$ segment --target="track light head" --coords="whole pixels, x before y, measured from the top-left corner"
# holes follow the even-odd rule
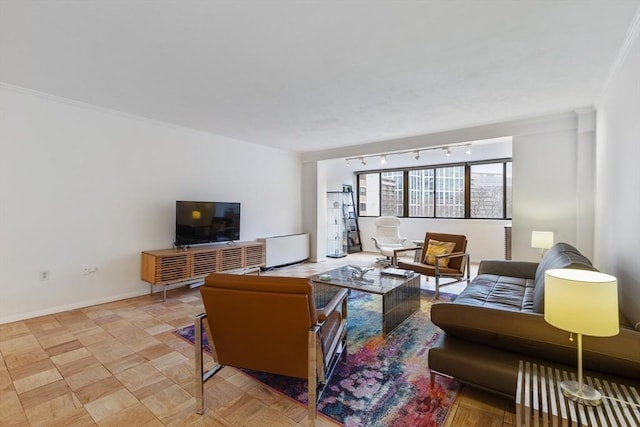
[[[450,157],[451,156],[451,152],[450,148],[447,147],[445,150],[445,153],[447,157]]]
[[[366,161],[364,157],[360,158],[362,165],[366,165]]]
[[[471,153],[471,144],[470,144],[466,146],[465,153],[466,155],[470,155]]]
[[[381,157],[381,164],[386,164],[387,162],[387,157],[388,156],[384,155],[382,156]]]
[[[346,159],[346,164],[345,162],[346,167],[350,167],[350,159]]]
[[[420,151],[416,151],[413,153],[415,154],[414,157],[416,160],[419,160],[420,156]]]

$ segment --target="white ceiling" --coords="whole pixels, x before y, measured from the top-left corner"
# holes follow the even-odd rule
[[[368,1],[0,1],[0,80],[9,84],[246,141],[301,152],[307,152],[447,130],[587,106],[595,103],[637,10],[640,0]]]

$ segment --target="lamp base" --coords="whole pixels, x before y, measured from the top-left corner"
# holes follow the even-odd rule
[[[579,388],[579,383],[576,381],[561,381],[560,386],[564,396],[571,400],[583,405],[590,406],[599,406],[602,402],[602,396],[599,391],[583,383],[582,389]]]

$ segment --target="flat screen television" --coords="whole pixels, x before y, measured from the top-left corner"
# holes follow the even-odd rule
[[[235,241],[240,239],[240,203],[234,202],[212,202],[190,201],[176,201],[176,216],[175,239],[174,245],[180,247],[198,244]]]

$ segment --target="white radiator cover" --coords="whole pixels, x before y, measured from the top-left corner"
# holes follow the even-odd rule
[[[276,236],[256,239],[265,244],[266,260],[266,268],[278,267],[305,261],[309,259],[309,234],[292,234],[290,235]]]

